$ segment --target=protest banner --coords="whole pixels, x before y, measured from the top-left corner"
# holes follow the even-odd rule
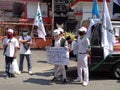
[[[56,47],[48,47],[46,48],[47,54],[47,62],[50,64],[63,65],[68,65],[69,63],[69,51],[63,47],[58,47],[60,48]]]

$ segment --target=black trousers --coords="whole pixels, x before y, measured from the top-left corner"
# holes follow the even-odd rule
[[[5,70],[8,75],[9,73],[10,67],[14,58],[12,57],[5,56],[6,68],[6,70]]]

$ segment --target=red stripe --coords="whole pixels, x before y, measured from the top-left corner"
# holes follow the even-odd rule
[[[76,0],[69,5],[71,7],[78,3],[79,2],[93,2],[93,0]],[[98,2],[103,2],[103,0],[98,0]],[[108,2],[110,2],[110,0],[105,0]]]

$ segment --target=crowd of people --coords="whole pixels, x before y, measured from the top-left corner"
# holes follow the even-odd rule
[[[83,83],[84,86],[88,85],[89,79],[88,62],[88,58],[90,51],[90,47],[89,49],[90,43],[89,39],[85,37],[87,30],[85,27],[81,27],[78,31],[78,35],[77,36],[76,35],[74,41],[73,39],[72,41],[70,36],[66,37],[65,38],[64,31],[62,28],[55,29],[53,32],[53,38],[51,46],[54,47],[63,47],[67,50],[69,50],[69,53],[71,57],[71,53],[75,56],[77,63],[77,69],[78,75],[77,79],[73,80],[76,82],[80,81],[79,82]],[[32,41],[31,36],[28,35],[28,30],[24,29],[22,31],[22,35],[18,37],[20,38],[18,39],[16,39],[13,34],[14,34],[14,30],[10,29],[9,28],[7,32],[7,36],[3,41],[4,53],[5,57],[6,67],[5,71],[6,73],[6,77],[15,77],[15,75],[14,74],[10,72],[10,68],[12,63],[15,58],[16,60],[16,53],[18,49],[19,46],[20,50],[20,54],[19,59],[20,57],[19,64],[19,74],[23,72],[23,65],[24,57],[26,57],[28,68],[28,73],[31,74],[32,74],[31,54],[30,45],[32,45]],[[58,72],[61,72],[63,85],[67,83],[66,71],[68,68],[68,66],[66,65],[56,65],[55,63],[54,68],[54,76],[52,80],[51,81],[53,82],[57,80],[58,76]]]

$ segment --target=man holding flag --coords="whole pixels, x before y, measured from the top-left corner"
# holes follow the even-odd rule
[[[44,42],[45,41],[47,40],[45,38],[46,34],[43,22],[40,8],[39,4],[38,2],[37,13],[34,21],[34,25],[38,27],[37,31],[38,33],[38,37],[43,38]]]

